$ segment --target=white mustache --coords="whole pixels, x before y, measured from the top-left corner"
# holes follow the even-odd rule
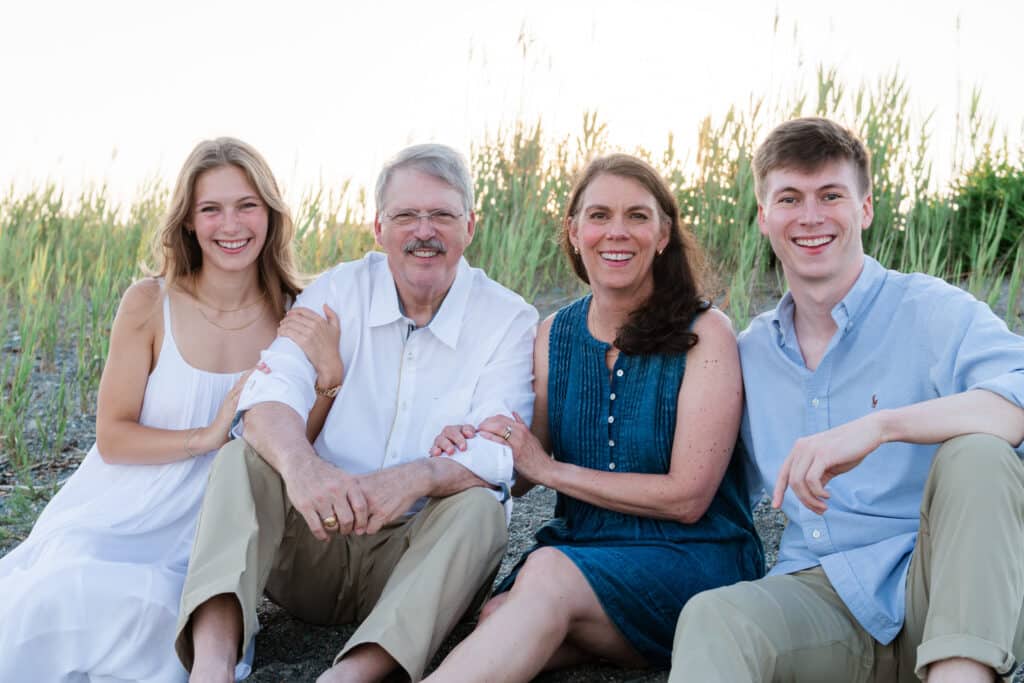
[[[417,250],[434,250],[442,254],[448,253],[445,246],[438,238],[431,238],[427,240],[422,240],[414,238],[406,242],[402,248],[404,253],[410,253]]]

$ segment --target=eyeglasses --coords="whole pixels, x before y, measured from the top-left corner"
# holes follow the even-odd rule
[[[454,227],[463,216],[465,214],[456,214],[448,210],[442,209],[426,212],[419,212],[411,210],[401,210],[394,214],[385,214],[385,218],[394,224],[403,227],[417,225],[421,219],[426,219],[427,222],[438,228],[445,228]]]

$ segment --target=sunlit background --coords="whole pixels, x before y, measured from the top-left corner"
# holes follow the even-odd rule
[[[699,121],[763,99],[768,110],[784,99],[812,91],[816,67],[835,68],[840,81],[851,88],[899,71],[910,89],[913,117],[932,117],[930,146],[940,178],[956,144],[956,120],[970,105],[973,88],[981,90],[981,106],[995,116],[1012,140],[1019,140],[1024,113],[1020,27],[1024,22],[1024,2],[869,1],[825,3],[798,0],[693,2],[507,1],[360,2],[144,1],[4,0],[0,13],[0,186],[18,191],[54,179],[74,194],[85,184],[105,184],[114,200],[129,200],[147,180],[171,180],[193,143],[205,137],[227,134],[247,139],[265,154],[292,198],[310,185],[337,186],[346,179],[369,186],[381,162],[407,143],[440,140],[466,151],[504,127],[539,121],[552,140],[579,132],[584,112],[596,112],[613,148],[661,150],[673,132],[677,154],[685,158],[696,145]]]

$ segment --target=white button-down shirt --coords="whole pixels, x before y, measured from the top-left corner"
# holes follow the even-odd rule
[[[345,369],[344,380],[314,447],[319,456],[351,474],[362,474],[426,457],[439,431],[448,424],[477,424],[491,415],[519,413],[528,422],[533,416],[532,357],[538,312],[519,296],[488,278],[481,269],[471,268],[462,258],[455,279],[438,312],[427,326],[419,329],[400,309],[396,287],[384,254],[372,252],[360,260],[341,264],[317,278],[294,303],[321,314],[324,302],[336,312],[341,323],[340,352]],[[261,402],[274,401],[289,405],[305,420],[315,400],[315,371],[302,350],[291,340],[280,337],[260,356],[271,372],[252,374],[239,398],[238,411],[244,411]],[[510,486],[514,474],[510,448],[478,437],[469,440],[467,450],[450,456],[482,479],[496,486]]]

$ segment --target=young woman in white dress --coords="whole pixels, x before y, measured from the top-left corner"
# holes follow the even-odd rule
[[[217,450],[226,442],[241,386],[262,351],[279,334],[293,338],[315,363],[320,388],[336,387],[342,378],[337,318],[327,308],[326,319],[307,309],[284,311],[300,290],[291,252],[292,220],[265,160],[248,145],[228,137],[199,143],[180,173],[161,233],[162,261],[159,277],[140,280],[126,290],[112,326],[109,353],[99,387],[95,446],[41,515],[28,538],[0,561],[0,681],[66,682],[183,681],[188,678],[173,649],[178,605],[208,470]],[[320,430],[332,399],[319,397],[308,422],[311,439]]]

